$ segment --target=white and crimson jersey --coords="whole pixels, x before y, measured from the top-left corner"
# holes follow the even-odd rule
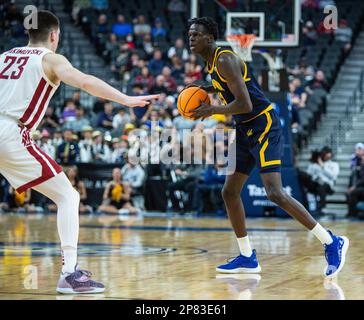
[[[42,66],[42,60],[45,54],[52,52],[45,48],[20,47],[8,51],[0,55],[0,172],[18,192],[23,192],[29,188],[32,188],[62,172],[62,168],[48,155],[38,148],[32,139],[30,132],[38,126],[43,117],[49,102],[57,87],[47,79]]]
[[[50,100],[55,92],[58,86],[50,82],[43,71],[42,62],[43,56],[53,51],[45,48],[20,47],[9,50],[0,56],[0,115],[6,116],[18,121],[31,130],[36,129],[43,117]]]

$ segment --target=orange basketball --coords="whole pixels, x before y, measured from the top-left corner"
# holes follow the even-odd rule
[[[193,112],[190,112],[200,106],[200,101],[201,101],[207,104],[210,104],[210,100],[207,92],[204,90],[198,87],[190,87],[181,91],[181,92],[178,97],[177,105],[179,113],[184,117],[188,119],[193,119]]]

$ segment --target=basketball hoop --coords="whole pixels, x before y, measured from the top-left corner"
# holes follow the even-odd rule
[[[253,34],[231,34],[226,36],[226,38],[236,54],[240,56],[244,61],[251,62],[252,60],[252,48],[257,37]]]

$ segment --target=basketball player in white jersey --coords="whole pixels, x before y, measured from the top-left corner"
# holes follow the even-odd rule
[[[15,48],[0,55],[0,172],[19,193],[31,188],[43,194],[52,200],[57,206],[57,222],[60,239],[63,265],[61,274],[56,291],[66,294],[83,293],[99,293],[105,291],[104,284],[91,280],[91,273],[80,269],[77,264],[77,246],[79,230],[79,202],[80,198],[78,192],[74,189],[59,165],[35,145],[31,138],[31,131],[35,129],[42,119],[50,99],[55,92],[61,81],[73,87],[82,89],[92,95],[131,107],[148,105],[151,100],[158,98],[158,95],[142,96],[127,96],[96,77],[85,74],[74,68],[64,56],[55,53],[58,45],[60,34],[59,19],[49,11],[37,11],[38,29],[29,29],[29,44],[25,47]]]

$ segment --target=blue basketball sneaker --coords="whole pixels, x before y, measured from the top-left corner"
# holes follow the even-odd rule
[[[348,238],[344,237],[335,236],[332,232],[328,230],[328,231],[334,241],[329,245],[324,244],[325,253],[325,257],[328,264],[327,268],[325,270],[325,277],[331,278],[335,276],[340,272],[343,267],[345,263],[345,259],[347,251],[349,246],[349,242]]]
[[[262,270],[257,259],[255,250],[254,248],[252,255],[249,257],[244,256],[240,254],[240,255],[230,261],[226,264],[218,266],[216,269],[217,272],[226,273],[258,273]]]

